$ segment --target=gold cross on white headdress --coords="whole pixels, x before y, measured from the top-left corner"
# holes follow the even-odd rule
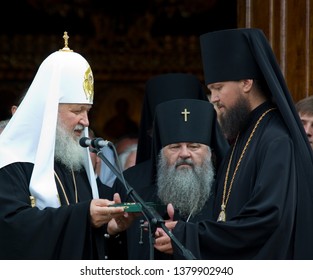
[[[67,32],[65,31],[63,37],[64,41],[64,45],[63,49],[60,50],[62,51],[72,51],[68,46],[68,41],[69,37]]]

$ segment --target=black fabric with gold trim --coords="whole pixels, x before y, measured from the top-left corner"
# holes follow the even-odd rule
[[[200,40],[205,80],[206,85],[217,82],[233,81],[243,79],[258,79],[266,82],[273,104],[267,102],[252,111],[246,131],[241,131],[234,157],[234,161],[238,160],[240,154],[252,127],[263,112],[274,106],[278,108],[270,112],[260,124],[250,144],[237,173],[226,211],[228,216],[226,223],[215,222],[221,209],[221,199],[227,163],[222,163],[217,179],[219,185],[212,218],[196,226],[185,223],[179,222],[173,231],[174,235],[188,247],[198,258],[211,259],[313,259],[313,171],[313,154],[306,135],[281,70],[269,43],[262,30],[250,28],[216,31],[200,35]],[[199,240],[206,240],[199,245]],[[227,154],[227,161],[231,155]],[[235,167],[231,167],[232,174]]]

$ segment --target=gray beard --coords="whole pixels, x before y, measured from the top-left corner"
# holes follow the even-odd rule
[[[214,181],[214,168],[212,162],[208,157],[202,165],[202,166],[193,166],[193,168],[186,168],[176,169],[175,166],[168,166],[167,162],[161,151],[158,163],[158,173],[157,177],[158,195],[162,202],[167,205],[169,203],[173,204],[174,208],[178,210],[180,215],[184,218],[188,218],[188,216],[194,216],[202,210],[211,193],[212,185]],[[187,160],[190,164],[192,164],[191,161]]]
[[[242,97],[243,98],[239,98],[233,108],[230,108],[227,112],[223,114],[219,117],[219,121],[222,131],[228,140],[232,141],[236,138],[238,134],[242,129],[245,125],[246,123],[251,110],[248,101]]]
[[[60,162],[66,166],[69,170],[78,171],[83,168],[83,152],[82,148],[79,144],[79,138],[76,136],[68,132],[59,124],[57,124],[56,134],[55,149],[55,160]]]

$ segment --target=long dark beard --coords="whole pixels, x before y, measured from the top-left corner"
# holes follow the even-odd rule
[[[214,179],[214,169],[211,161],[208,157],[201,166],[193,166],[193,168],[188,168],[176,169],[175,166],[168,166],[167,162],[161,151],[158,166],[158,173],[157,177],[158,195],[161,200],[164,204],[172,203],[175,209],[179,210],[179,214],[184,218],[186,218],[190,215],[194,216],[203,208],[211,193],[211,189]],[[192,164],[188,159],[186,163]]]
[[[79,144],[79,140],[78,137],[66,131],[66,129],[62,127],[59,123],[56,130],[55,153],[55,160],[56,160],[62,163],[70,170],[76,171],[80,170],[83,166],[83,152],[82,148]]]
[[[237,136],[239,132],[240,132],[247,122],[248,116],[250,113],[250,107],[248,101],[242,97],[237,100],[237,101],[235,105],[226,112],[225,113],[220,115],[219,117],[219,121],[222,131],[226,137],[229,141],[233,141]]]

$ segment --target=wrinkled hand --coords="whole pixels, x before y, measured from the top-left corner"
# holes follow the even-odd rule
[[[90,212],[91,222],[92,226],[98,228],[109,222],[112,218],[116,218],[123,217],[124,213],[124,208],[122,207],[107,207],[110,205],[120,202],[120,198],[118,194],[114,194],[114,201],[112,201],[105,199],[94,199],[91,201],[90,208]]]
[[[173,254],[173,249],[170,237],[167,234],[162,228],[157,228],[155,234],[155,242],[154,247],[158,250],[164,253],[169,254]],[[165,226],[170,230],[171,230],[176,226],[177,222],[178,221],[173,221],[174,213],[174,209],[172,205],[173,204],[168,204],[167,209],[168,214],[170,218],[169,220],[165,221]]]

